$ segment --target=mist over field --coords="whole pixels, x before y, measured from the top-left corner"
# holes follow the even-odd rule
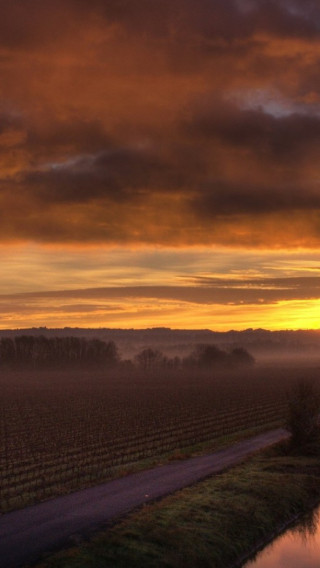
[[[285,424],[287,408],[286,395],[291,386],[302,377],[319,381],[318,332],[290,332],[272,333],[263,330],[222,333],[204,331],[172,330],[165,328],[142,330],[34,329],[0,331],[0,432],[1,508],[3,512],[98,483],[165,460],[187,456],[196,449],[213,451],[225,440],[274,428]]]
[[[132,359],[142,350],[150,348],[159,351],[169,358],[179,357],[184,358],[191,354],[197,346],[205,345],[214,345],[221,349],[229,352],[238,348],[243,348],[249,351],[256,360],[256,363],[290,361],[290,360],[303,362],[311,359],[316,363],[318,358],[320,362],[320,330],[296,330],[272,331],[261,329],[249,329],[241,331],[216,332],[209,330],[180,330],[163,327],[157,327],[146,329],[115,329],[101,328],[95,329],[66,327],[62,329],[42,328],[0,330],[0,338],[13,338],[21,336],[39,336],[47,339],[73,337],[80,339],[92,340],[97,339],[107,343],[111,341],[116,344],[118,354],[123,360]]]

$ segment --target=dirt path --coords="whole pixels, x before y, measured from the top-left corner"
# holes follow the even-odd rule
[[[75,541],[78,535],[87,535],[116,518],[143,504],[167,495],[236,464],[255,452],[288,437],[288,433],[282,429],[277,429],[240,442],[232,446],[208,455],[196,457],[137,473],[94,487],[64,496],[20,510],[5,514],[0,517],[0,568],[17,568],[24,564],[36,561],[41,555]]]

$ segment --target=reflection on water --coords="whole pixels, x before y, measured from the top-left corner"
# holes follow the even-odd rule
[[[257,555],[255,559],[246,563],[244,568],[320,568],[320,507],[307,515],[295,526],[289,529],[282,535],[277,538],[269,545]]]

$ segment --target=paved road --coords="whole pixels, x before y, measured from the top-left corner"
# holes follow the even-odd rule
[[[0,568],[17,568],[22,565],[36,561],[43,553],[51,551],[70,543],[79,535],[85,535],[102,527],[114,519],[145,503],[149,502],[192,484],[222,470],[238,463],[252,453],[288,437],[288,433],[282,429],[277,429],[238,443],[228,448],[210,454],[172,463],[117,479],[104,484],[3,515],[0,518]]]

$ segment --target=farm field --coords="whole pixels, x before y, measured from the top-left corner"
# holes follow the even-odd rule
[[[4,512],[104,481],[113,477],[133,463],[179,450],[208,440],[212,440],[212,448],[221,437],[252,428],[271,428],[284,423],[286,404],[285,395],[290,383],[301,376],[301,370],[262,368],[257,367],[253,369],[227,373],[192,371],[187,377],[185,372],[169,371],[151,375],[115,370],[106,372],[90,370],[56,371],[2,371],[0,378],[1,393],[0,408],[0,510]],[[309,369],[303,376],[316,377],[318,369]]]

